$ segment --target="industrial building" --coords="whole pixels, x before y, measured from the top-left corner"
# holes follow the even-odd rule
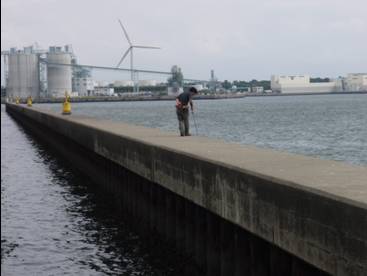
[[[90,96],[94,94],[94,87],[95,87],[93,79],[90,77],[74,77],[73,76],[72,81],[73,92],[76,92],[78,96]]]
[[[204,90],[206,87],[205,88],[203,84],[195,84],[191,86],[194,87],[198,90],[196,91],[199,91]]]
[[[78,66],[71,45],[67,45],[63,47],[57,46],[52,46],[47,50],[42,50],[35,46],[24,47],[21,51],[13,47],[8,51],[2,51],[1,53],[4,58],[4,75],[6,95],[11,98],[19,97],[24,98],[30,96],[35,99],[42,97],[64,97],[66,92],[74,96],[90,96],[100,94],[110,95],[112,90],[108,89],[111,85],[107,82],[97,82],[92,79],[91,72],[91,68],[87,66]],[[367,92],[367,73],[351,73],[346,76],[327,82],[312,83],[309,75],[287,75],[280,76],[274,74],[271,78],[271,90],[276,93],[292,93],[296,94],[307,93],[353,92]],[[178,66],[173,66],[171,70],[172,76],[168,81],[168,95],[176,95],[182,92],[182,82],[183,78],[181,70]],[[114,88],[121,87],[134,87],[134,91],[139,91],[139,87],[150,87],[157,86],[157,80],[116,80],[113,84]],[[209,89],[220,90],[221,86],[214,74],[212,69],[210,81],[208,85]],[[263,87],[252,87],[252,92],[263,93]],[[197,86],[198,91],[205,88],[202,86]],[[236,91],[238,87],[233,87],[231,91]]]
[[[155,80],[139,80],[138,83],[138,85],[143,87],[146,86],[144,87],[151,86],[155,86],[157,85],[157,81]]]
[[[255,86],[251,87],[251,92],[256,93],[263,93],[264,91],[264,87],[260,86]]]
[[[9,52],[3,53],[7,58],[6,68],[7,72],[6,77],[7,95],[15,98],[16,97],[25,98],[29,96],[33,98],[38,98],[40,95],[40,68],[39,64],[40,60],[40,55],[31,47],[26,47],[22,50],[18,50],[15,48],[11,48]]]
[[[172,96],[176,96],[183,92],[184,92],[183,87],[167,87],[167,95]]]
[[[109,89],[110,84],[105,81],[94,81],[91,75],[91,69],[79,66],[70,44],[63,47],[57,46],[50,46],[48,50],[40,50],[36,49],[32,46],[23,48],[25,50],[18,50],[14,47],[9,51],[1,51],[4,58],[4,76],[6,89],[8,97],[13,98],[17,97],[24,98],[31,96],[35,99],[40,97],[55,98],[64,97],[66,91],[69,95],[76,96],[111,95],[114,93],[114,89]],[[114,83],[114,87],[124,87],[129,86],[138,88],[140,86],[148,87],[157,85],[157,80],[141,80],[136,82],[129,80],[119,80]]]
[[[130,80],[115,80],[113,84],[114,87],[132,87],[134,86],[134,82]],[[149,86],[157,86],[157,81],[152,79],[153,80],[140,80],[137,82],[138,86],[146,87]]]
[[[49,48],[49,51],[39,49],[33,46],[25,47],[22,51],[12,47],[9,51],[1,51],[4,58],[4,74],[7,92],[7,96],[11,98],[26,98],[30,96],[35,100],[41,96],[52,97],[63,97],[65,92],[72,93],[72,73],[71,62],[73,56],[70,44],[63,47],[65,48],[53,46]]]
[[[63,64],[70,65],[71,63],[72,56],[68,46],[65,46],[65,48],[52,46],[47,54],[47,78],[48,88],[47,95],[50,97],[63,97],[67,91],[69,94],[72,90],[72,70],[71,66],[61,66],[56,64]]]
[[[310,75],[286,76],[277,76],[273,75],[271,78],[271,91],[279,93],[321,93],[340,92],[342,89],[340,81],[335,81],[315,83],[310,83]]]
[[[336,79],[329,82],[325,82],[313,83],[310,82],[310,76],[306,75],[290,76],[271,76],[271,91],[279,93],[319,93],[342,92],[367,92],[367,73],[351,73],[344,77],[340,77]]]
[[[367,73],[349,73],[346,78],[343,79],[344,89],[345,91],[352,92],[356,92],[367,91]]]
[[[95,87],[94,90],[94,95],[99,96],[113,96],[114,94],[114,88],[103,86],[99,87]]]
[[[116,87],[133,87],[134,84],[133,81],[129,80],[116,80],[118,81],[114,81],[113,86]]]
[[[97,87],[109,87],[110,85],[111,84],[107,81],[103,80],[96,80],[98,81],[94,81],[94,86]]]

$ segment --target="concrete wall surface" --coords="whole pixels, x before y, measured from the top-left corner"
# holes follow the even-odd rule
[[[227,143],[202,137],[178,137],[178,133],[168,133],[157,130],[79,116],[65,116],[22,105],[6,104],[8,112],[46,127],[66,139],[70,139],[84,148],[96,153],[198,205],[205,209],[269,242],[312,265],[333,275],[367,275],[367,168],[331,161]]]

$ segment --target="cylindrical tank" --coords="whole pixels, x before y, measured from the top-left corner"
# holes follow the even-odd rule
[[[56,65],[50,64],[48,63],[67,64],[71,64],[71,54],[62,51],[58,49],[52,49],[50,48],[50,52],[47,53],[47,63],[48,61],[47,70],[48,96],[55,97],[63,97],[66,91],[71,94],[72,88],[72,69],[70,66]]]
[[[30,96],[34,99],[38,98],[40,93],[39,68],[39,56],[36,54],[28,52],[18,51],[20,52],[14,52],[9,54],[8,66],[8,77],[7,92],[10,97],[14,97],[26,98]]]

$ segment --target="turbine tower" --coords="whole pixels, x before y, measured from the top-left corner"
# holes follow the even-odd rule
[[[135,89],[135,80],[134,75],[133,56],[133,52],[134,48],[153,49],[160,49],[160,47],[151,46],[133,45],[131,41],[126,30],[123,25],[120,19],[118,19],[120,25],[129,44],[129,48],[124,53],[116,67],[117,68],[119,68],[121,64],[128,54],[130,53],[130,65],[131,75],[131,79],[134,85],[134,91]]]

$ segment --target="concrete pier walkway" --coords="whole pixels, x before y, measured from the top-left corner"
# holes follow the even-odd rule
[[[173,221],[180,225],[189,225],[181,231],[177,226],[172,234],[169,226],[157,230],[178,239],[180,235],[186,239],[185,250],[192,253],[200,264],[200,252],[205,252],[206,275],[216,275],[209,271],[219,271],[219,275],[240,275],[239,265],[249,252],[239,246],[243,230],[270,244],[272,249],[264,249],[257,253],[260,247],[269,248],[260,242],[251,247],[252,256],[264,259],[265,266],[269,266],[268,272],[254,273],[250,275],[286,275],[303,268],[294,268],[293,256],[322,271],[334,275],[367,275],[367,167],[349,165],[342,163],[235,144],[202,137],[180,137],[175,133],[73,115],[65,116],[22,105],[7,104],[7,111],[19,122],[55,147],[59,146],[67,151],[67,143],[72,143],[71,148],[80,147],[80,153],[74,153],[76,163],[80,162],[78,155],[90,152],[112,163],[107,166],[112,171],[103,175],[114,175],[115,165],[158,186],[149,192],[149,203],[159,212],[154,214],[154,228]],[[137,201],[145,188],[136,184],[129,188]],[[136,216],[142,216],[146,209],[131,202]],[[275,262],[288,264],[282,274]],[[206,245],[195,247],[195,241],[205,241]],[[112,186],[125,185],[116,180]],[[169,208],[174,208],[174,215],[168,212]],[[277,250],[286,251],[286,257]],[[207,217],[203,226],[203,216]],[[239,261],[235,256],[242,256]]]

